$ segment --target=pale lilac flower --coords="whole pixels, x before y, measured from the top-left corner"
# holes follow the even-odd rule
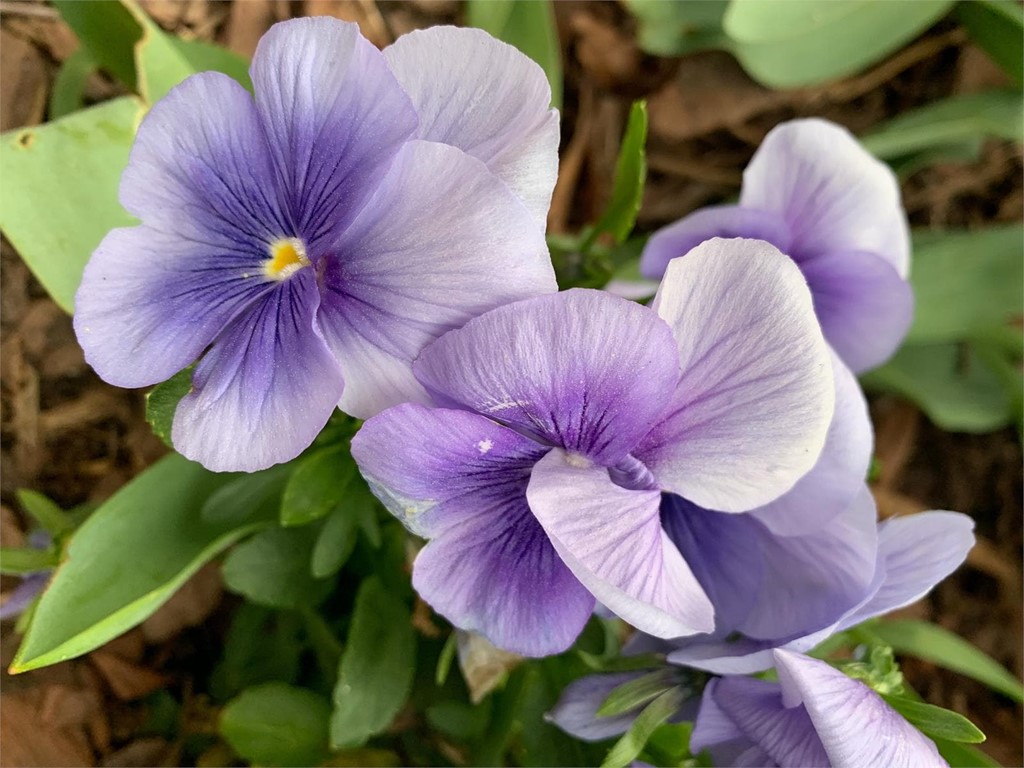
[[[425,600],[457,626],[479,632],[500,647],[530,656],[564,651],[581,630],[598,601],[646,632],[670,638],[713,629],[712,605],[660,524],[661,491],[675,492],[702,505],[735,513],[764,505],[791,488],[819,457],[833,410],[834,396],[827,348],[814,317],[806,285],[792,261],[764,242],[732,240],[709,242],[670,266],[652,310],[602,292],[579,290],[524,301],[489,312],[428,346],[414,365],[414,373],[440,407],[403,404],[367,421],[353,442],[353,455],[378,497],[415,533],[430,540],[414,562],[413,583]]]
[[[644,249],[639,270],[645,278],[660,279],[669,260],[683,255],[696,245],[712,237],[740,237],[765,239],[796,260],[809,283],[826,339],[850,368],[859,373],[882,363],[890,357],[905,336],[913,315],[913,295],[906,278],[909,268],[909,232],[896,178],[887,166],[871,156],[846,129],[821,119],[803,119],[781,124],[769,133],[745,170],[739,205],[712,206],[695,212],[653,234]]]
[[[773,656],[778,675],[778,683],[736,675],[713,680],[706,687],[691,739],[692,752],[708,749],[716,766],[756,766],[858,768],[883,765],[889,768],[927,768],[947,765],[931,740],[918,731],[866,684],[851,678],[825,662],[796,653],[776,649]]]
[[[336,406],[357,417],[368,417],[395,403],[428,398],[411,373],[411,363],[428,342],[493,307],[557,290],[542,230],[557,169],[558,120],[542,70],[518,51],[478,30],[437,28],[405,36],[382,53],[360,36],[357,25],[328,18],[304,18],[275,25],[260,42],[251,69],[255,98],[227,76],[211,72],[195,75],[171,91],[143,120],[121,184],[120,200],[142,225],[111,231],[92,256],[76,299],[75,328],[88,360],[104,379],[119,386],[142,387],[161,382],[197,360],[191,391],[178,405],[171,436],[178,451],[214,470],[254,470],[292,458],[310,444]]]

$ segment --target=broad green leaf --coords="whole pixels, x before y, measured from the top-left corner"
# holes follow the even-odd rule
[[[158,437],[167,445],[173,448],[171,437],[173,421],[179,401],[192,390],[192,367],[189,367],[153,388],[145,395],[145,416],[154,433]]]
[[[3,169],[3,183],[0,187],[0,228],[58,305],[70,313],[85,264],[104,235],[112,228],[133,224],[133,219],[119,206],[117,193],[121,172],[126,165],[137,122],[142,112],[142,105],[135,97],[123,97],[40,126],[13,131],[0,135],[0,165]]]
[[[647,704],[666,690],[675,687],[678,676],[672,668],[663,668],[622,684],[613,690],[601,704],[595,713],[599,717],[607,717],[619,715],[639,708]]]
[[[611,198],[604,213],[582,246],[583,253],[587,251],[590,245],[600,232],[611,233],[617,245],[623,243],[632,230],[641,204],[646,176],[645,148],[648,125],[647,109],[644,101],[633,102],[618,157]]]
[[[283,526],[302,526],[325,516],[345,499],[349,485],[357,473],[356,466],[346,447],[335,446],[303,458],[285,488],[280,511],[280,521]]]
[[[53,4],[98,65],[133,90],[136,86],[134,47],[142,35],[142,30],[128,9],[121,3],[108,0],[104,2],[82,2],[78,0],[53,0]]]
[[[294,461],[249,474],[239,473],[224,476],[227,482],[207,499],[201,511],[202,518],[208,523],[227,524],[240,524],[252,519],[273,519],[277,514],[285,485],[295,467]]]
[[[980,743],[985,741],[985,735],[970,720],[955,712],[917,700],[893,695],[880,694],[888,704],[925,735],[933,739],[938,738],[961,743]]]
[[[99,67],[89,48],[81,46],[70,55],[61,66],[54,80],[48,108],[48,120],[56,120],[84,107],[84,89],[88,79]]]
[[[272,682],[248,689],[229,703],[222,711],[218,726],[218,731],[239,756],[256,765],[287,766],[318,765],[328,754],[327,744],[330,704],[325,698],[307,690],[282,683]]]
[[[239,538],[266,524],[261,519],[238,525],[214,525],[201,519],[200,509],[205,499],[227,479],[173,453],[150,467],[105,502],[75,531],[67,546],[63,560],[38,605],[27,634],[11,667],[12,672],[22,672],[79,656],[120,635],[152,614],[199,568]]]
[[[979,749],[966,744],[938,739],[933,739],[940,754],[947,762],[951,768],[1000,768],[1000,764]]]
[[[662,693],[647,705],[637,717],[630,728],[615,744],[602,763],[602,768],[624,768],[636,759],[655,730],[678,711],[683,702],[683,694],[680,688],[672,688]]]
[[[958,3],[954,13],[956,17],[967,29],[972,39],[993,58],[1015,82],[1018,87],[1024,86],[1024,11],[1019,3],[1012,0],[972,0]]]
[[[723,29],[733,44],[731,48],[748,73],[763,84],[777,88],[790,88],[820,83],[852,74],[883,59],[935,23],[954,5],[952,0],[760,0],[732,0],[723,17]]]
[[[910,279],[915,293],[915,317],[906,341],[915,343],[953,341],[968,338],[972,333],[991,326],[1001,326],[1024,311],[1024,247],[1019,224],[972,231],[951,231],[938,236],[932,234],[922,242],[915,238],[914,257]]]
[[[30,515],[49,533],[55,538],[59,537],[73,530],[74,522],[57,504],[42,494],[28,489],[19,489],[16,493],[19,503],[24,510]]]
[[[495,37],[514,46],[538,63],[546,73],[551,89],[552,107],[561,108],[563,92],[563,80],[560,43],[558,37],[553,7],[550,0],[468,0],[466,4],[468,25],[483,29]]]
[[[7,575],[21,575],[34,572],[49,570],[57,565],[57,556],[51,551],[28,547],[24,548],[0,548],[0,573]]]
[[[704,49],[728,47],[728,42],[722,30],[722,21],[729,0],[678,0],[672,3],[661,0],[628,0],[627,5],[638,21],[637,40],[640,47],[648,53],[661,56],[680,56]]]
[[[333,748],[361,746],[369,737],[385,730],[397,715],[409,693],[414,671],[415,655],[415,639],[408,610],[404,604],[386,590],[376,576],[364,580],[358,592],[346,646],[340,664],[338,681],[334,691],[334,709],[331,719],[331,744]]]
[[[310,564],[311,574],[316,578],[324,578],[332,575],[340,569],[351,554],[357,541],[359,520],[354,513],[343,505],[333,511],[327,518],[319,533],[314,546]]]
[[[915,402],[935,424],[946,430],[978,433],[996,430],[1010,423],[1013,418],[1013,405],[999,378],[967,345],[945,343],[923,345],[909,344],[900,349],[889,362],[861,377],[861,382],[867,389],[893,391]]]
[[[879,126],[860,140],[871,153],[884,160],[889,160],[934,149],[991,137],[1020,141],[1024,132],[1024,100],[1019,92],[1006,90],[993,90],[980,93],[957,95],[905,113]]]
[[[933,624],[914,620],[884,621],[860,627],[868,631],[870,635],[887,644],[897,653],[909,654],[970,677],[1019,702],[1024,701],[1024,687],[1015,677],[989,656],[959,636]]]
[[[223,577],[228,588],[258,604],[278,608],[296,608],[315,605],[325,598],[332,586],[331,582],[315,578],[310,571],[311,555],[318,532],[314,526],[294,529],[270,527],[235,547],[226,558],[223,568]]]

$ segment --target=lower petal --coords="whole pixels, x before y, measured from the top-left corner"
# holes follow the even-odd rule
[[[426,545],[416,558],[413,570],[413,587],[433,608],[459,628],[481,633],[497,647],[526,656],[539,657],[562,652],[572,645],[590,617],[595,603],[594,599],[559,558],[547,537],[522,498],[519,504],[505,508],[500,515],[479,515],[449,529]]]
[[[305,270],[280,284],[276,291],[262,298],[253,308],[237,319],[214,343],[195,369],[192,391],[180,401],[173,422],[172,441],[179,452],[215,471],[255,471],[293,458],[307,448],[331,416],[344,383],[341,374],[314,323],[318,297],[311,270]]]
[[[895,352],[909,329],[913,316],[913,293],[909,284],[886,259],[873,253],[856,251],[827,253],[800,264],[812,292],[815,308],[825,337],[843,360],[857,374],[882,364]]]
[[[714,608],[688,566],[663,529],[659,517],[660,492],[627,490],[612,483],[607,470],[556,449],[548,453],[533,469],[527,493],[530,508],[543,527],[561,558],[600,602],[642,631],[658,637],[676,637],[711,631],[714,627]]]

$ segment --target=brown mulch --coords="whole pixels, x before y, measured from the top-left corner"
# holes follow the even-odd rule
[[[675,61],[646,56],[635,46],[633,22],[619,4],[567,0],[555,4],[567,77],[560,176],[549,219],[551,232],[572,232],[593,219],[607,200],[620,138],[631,99],[647,98],[650,113],[649,178],[638,226],[648,231],[701,206],[735,196],[743,167],[767,131],[781,120],[812,115],[827,117],[861,133],[888,117],[950,94],[971,92],[1005,84],[1002,75],[954,24],[945,21],[870,71],[827,85],[777,93],[755,84],[726,53],[706,52]],[[3,545],[17,545],[25,526],[13,494],[18,487],[38,490],[65,506],[102,500],[165,452],[144,422],[141,393],[107,387],[86,366],[67,317],[50,300],[6,241],[0,251],[0,492]],[[148,715],[143,699],[166,686],[186,703],[186,717],[200,722],[209,714],[192,694],[191,677],[210,641],[204,620],[223,606],[218,575],[212,565],[146,624],[82,659],[16,677],[3,674],[0,765],[177,765],[183,744],[167,737],[139,734]],[[963,568],[924,601],[904,611],[907,616],[928,618],[968,638],[1019,676],[1024,672],[1022,645],[1022,459],[1019,439],[1011,429],[983,436],[941,432],[910,404],[886,395],[872,402],[881,472],[875,488],[883,516],[936,508],[969,513],[976,520],[979,544]],[[327,14],[358,23],[369,40],[382,46],[416,27],[463,21],[461,6],[449,0],[378,2],[371,0],[252,0],[210,4],[201,0],[143,0],[143,5],[162,26],[186,37],[217,41],[247,56],[272,23],[296,15]],[[947,227],[1021,221],[1024,201],[1021,146],[1004,142],[989,142],[974,163],[938,165],[919,171],[904,183],[905,200],[914,226]],[[55,72],[77,43],[54,9],[40,2],[0,4],[1,129],[42,123]],[[1021,707],[962,677],[909,658],[903,666],[908,679],[929,701],[967,714],[990,735],[983,748],[1005,765],[1022,765]],[[118,85],[95,75],[86,87],[89,100],[100,101],[120,92]],[[6,668],[18,641],[7,621],[0,636],[0,660]]]

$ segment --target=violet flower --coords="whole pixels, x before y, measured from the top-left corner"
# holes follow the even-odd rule
[[[440,408],[403,404],[367,421],[353,441],[353,455],[377,496],[412,532],[430,540],[414,561],[413,584],[424,599],[456,626],[481,633],[498,646],[529,656],[563,651],[577,637],[598,601],[650,634],[670,638],[713,629],[713,607],[662,527],[659,509],[663,489],[731,513],[765,505],[792,487],[820,455],[835,401],[828,352],[812,310],[806,285],[792,261],[762,241],[716,240],[671,263],[652,310],[600,291],[575,290],[520,302],[483,315],[425,348],[413,370]]]
[[[771,130],[745,170],[739,204],[710,207],[695,212],[653,234],[641,257],[640,270],[644,277],[659,280],[670,260],[685,254],[696,245],[712,237],[740,237],[765,239],[796,260],[809,283],[826,339],[851,369],[858,373],[881,364],[891,356],[905,336],[913,316],[913,295],[906,278],[909,268],[909,234],[897,180],[889,167],[872,157],[846,129],[821,119],[802,119],[782,124]]]
[[[336,408],[366,418],[395,403],[428,398],[411,373],[411,362],[428,342],[491,308],[557,289],[542,230],[557,167],[558,120],[543,71],[521,53],[478,30],[437,28],[405,36],[382,53],[360,36],[357,25],[328,18],[305,18],[277,24],[261,39],[251,67],[255,99],[232,79],[212,71],[192,76],[153,107],[140,126],[120,188],[121,203],[143,223],[110,232],[92,256],[76,298],[75,330],[90,363],[110,384],[142,388],[165,380],[197,360],[191,391],[177,406],[171,438],[179,452],[215,470],[256,470],[291,458],[308,446]]]
[[[778,683],[736,675],[713,680],[706,687],[691,738],[691,751],[709,750],[716,766],[831,766],[835,768],[861,768],[865,766],[886,766],[892,768],[922,768],[947,765],[931,740],[918,731],[866,684],[851,678],[824,661],[779,649],[773,653]]]

